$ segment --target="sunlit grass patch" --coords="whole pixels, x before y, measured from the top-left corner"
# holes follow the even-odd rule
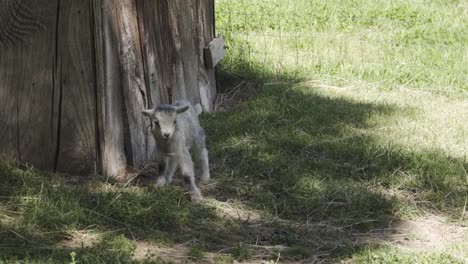
[[[398,89],[404,87],[441,93],[452,96],[467,96],[468,71],[464,65],[468,60],[468,53],[466,46],[468,33],[466,7],[461,2],[407,1],[344,1],[286,1],[278,0],[266,2],[258,1],[232,1],[218,0],[217,32],[226,36],[229,52],[222,66],[228,71],[243,74],[255,68],[264,73],[287,75],[304,78],[325,79],[328,85],[343,86],[360,81],[372,82],[378,88],[388,90]]]
[[[72,184],[65,179],[70,176],[45,173],[0,162],[0,261],[30,260],[34,263],[60,263],[75,260],[79,263],[160,263],[170,261],[229,263],[236,261],[310,262],[393,263],[457,263],[465,258],[466,239],[461,235],[467,222],[466,204],[468,195],[468,121],[467,83],[466,15],[467,6],[460,1],[309,1],[303,0],[241,1],[217,0],[217,32],[225,35],[229,50],[219,69],[218,79],[222,90],[235,87],[226,97],[242,97],[225,111],[201,115],[210,154],[212,179],[202,190],[207,199],[201,206],[190,203],[183,185],[177,182],[167,188],[114,183],[102,176]],[[443,234],[453,229],[457,237],[434,250],[425,244],[429,233]],[[423,217],[441,217],[444,221],[422,223],[428,228],[422,233],[402,225]],[[416,251],[406,251],[405,240],[426,247]]]
[[[428,263],[459,264],[466,263],[467,255],[457,247],[454,247],[443,250],[431,251],[402,251],[397,248],[389,246],[385,246],[385,247],[369,248],[364,249],[363,251],[357,254],[351,259],[347,260],[347,263],[419,263]]]

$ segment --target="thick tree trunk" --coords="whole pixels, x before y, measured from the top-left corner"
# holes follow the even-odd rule
[[[125,152],[124,141],[123,98],[121,87],[120,67],[118,26],[115,22],[118,12],[112,4],[112,0],[99,0],[94,2],[93,11],[94,11],[95,53],[96,76],[97,84],[96,91],[97,110],[98,136],[101,174],[115,176],[125,172],[127,161]]]
[[[56,40],[57,20],[56,16],[58,7],[56,0],[46,1],[36,8],[30,8],[37,1],[21,1],[7,0],[0,2],[0,152],[0,158],[9,160],[24,161],[48,170],[54,170],[56,157],[58,137],[58,96],[60,88],[55,86],[56,70]]]
[[[214,69],[205,70],[203,49],[213,37],[213,0],[118,0],[3,0],[0,4],[0,158],[28,163],[44,169],[71,173],[117,175],[132,167],[138,168],[155,155],[155,143],[148,130],[148,122],[141,114],[141,109],[183,98],[202,104],[205,110],[211,110],[215,92]]]

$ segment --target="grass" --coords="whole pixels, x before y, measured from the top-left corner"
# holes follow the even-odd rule
[[[464,65],[468,60],[467,44],[468,28],[467,7],[465,1],[427,1],[423,0],[379,1],[360,0],[350,1],[311,1],[301,0],[241,1],[218,0],[217,33],[225,35],[227,44],[231,48],[224,65],[229,72],[246,73],[246,67],[257,73],[259,63],[263,71],[283,75],[290,75],[321,80],[328,85],[345,86],[357,83],[386,90],[397,89],[402,87],[460,96],[467,96],[468,71]]]
[[[466,204],[468,193],[468,124],[465,119],[468,114],[467,59],[467,6],[461,1],[307,1],[303,0],[239,1],[217,0],[217,31],[225,36],[230,49],[219,70],[218,78],[228,100],[227,111],[203,115],[202,123],[206,131],[211,161],[212,183],[202,189],[208,201],[200,205],[190,204],[181,183],[162,189],[133,182],[121,184],[99,176],[76,184],[69,176],[36,171],[32,168],[0,163],[0,262],[11,263],[145,263],[196,262],[230,263],[234,261],[269,262],[315,261],[355,263],[464,263],[467,238],[447,237],[450,241],[436,249],[415,231],[402,231],[405,222],[436,216],[452,231],[464,234],[467,223]],[[413,242],[423,248],[410,248]]]
[[[239,168],[233,172],[244,176],[245,182],[240,183],[237,177],[226,177],[226,186],[243,196],[250,195],[261,201],[274,201],[276,205],[285,205],[284,210],[270,205],[271,212],[290,217],[297,215],[303,217],[305,212],[310,213],[320,207],[332,209],[326,201],[335,200],[340,201],[338,207],[348,204],[352,212],[330,210],[334,214],[338,213],[364,215],[371,208],[378,211],[398,205],[398,200],[386,200],[373,191],[367,191],[371,187],[384,190],[393,189],[404,192],[413,192],[423,201],[431,201],[436,208],[456,215],[460,213],[466,197],[466,154],[464,146],[457,145],[464,140],[462,131],[448,129],[449,135],[440,135],[447,123],[458,124],[460,130],[467,129],[463,123],[463,114],[452,116],[453,111],[462,110],[459,104],[447,103],[435,104],[437,97],[398,92],[371,92],[360,89],[334,90],[301,83],[295,85],[265,86],[261,96],[235,113],[217,113],[209,117],[206,126],[216,134],[213,151],[227,161],[223,164]],[[281,194],[267,197],[265,190]],[[422,109],[414,104],[427,104],[427,109]],[[360,202],[350,203],[349,195],[356,194],[351,200]],[[263,191],[257,197],[259,185]],[[446,110],[446,116],[440,112]],[[248,186],[255,187],[249,191]]]
[[[383,248],[372,249],[368,249],[364,250],[355,256],[353,260],[356,263],[403,263],[407,264],[414,263],[430,263],[453,264],[462,264],[466,262],[467,255],[457,257],[458,252],[462,252],[461,249],[450,249],[445,252],[424,252],[416,254],[413,252],[401,252],[389,247],[381,247]],[[468,245],[464,245],[465,247]]]
[[[218,152],[238,167],[226,184],[234,192],[255,201],[252,206],[266,210],[275,217],[317,222],[324,218],[333,220],[343,226],[352,223],[359,223],[352,228],[371,228],[376,225],[384,226],[389,217],[412,219],[431,213],[445,216],[454,221],[465,221],[466,200],[468,196],[468,176],[466,172],[468,158],[467,125],[464,120],[468,113],[468,72],[464,65],[468,61],[466,4],[462,1],[280,1],[218,1],[217,26],[219,34],[224,35],[230,52],[221,67],[225,83],[234,87],[241,81],[250,80],[260,84],[260,96],[239,108],[236,115],[221,113],[214,116],[216,132],[227,134],[216,143],[223,145]],[[422,253],[413,258],[395,248],[378,250],[376,255],[402,256],[402,261],[415,262],[433,261],[435,255],[450,262],[443,253]],[[352,261],[379,262],[352,252]],[[235,185],[241,175],[250,175],[239,185]],[[391,258],[382,257],[380,263],[392,262]],[[249,190],[245,186],[260,187]]]

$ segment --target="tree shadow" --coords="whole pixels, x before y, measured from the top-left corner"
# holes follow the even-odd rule
[[[109,260],[140,263],[146,260],[131,260],[132,242],[150,241],[172,247],[190,242],[190,246],[197,245],[206,253],[231,255],[238,259],[279,259],[283,262],[294,261],[332,261],[346,257],[367,247],[384,244],[392,239],[387,232],[378,233],[378,240],[368,234],[397,225],[401,208],[406,202],[399,197],[385,193],[386,188],[405,175],[415,175],[414,183],[402,184],[399,190],[409,193],[446,193],[445,200],[453,199],[455,208],[465,188],[455,189],[444,177],[461,173],[455,165],[468,166],[464,161],[449,158],[441,153],[409,153],[394,147],[382,146],[371,134],[362,132],[374,129],[372,118],[410,114],[412,110],[389,104],[367,103],[328,96],[299,85],[300,81],[289,76],[280,77],[251,73],[243,77],[221,76],[221,84],[229,82],[235,86],[239,81],[246,80],[257,83],[256,96],[227,111],[205,115],[202,120],[206,131],[211,161],[213,183],[203,188],[204,195],[210,198],[205,205],[192,205],[186,197],[184,188],[176,184],[167,188],[155,188],[152,184],[140,186],[132,183],[109,184],[106,178],[99,178],[83,183],[70,185],[65,178],[44,176],[37,172],[0,165],[0,197],[0,209],[5,212],[0,228],[0,256],[6,260],[29,259],[60,261],[69,260],[71,251],[76,252],[78,261],[88,263],[104,263]],[[93,245],[71,248],[63,247],[62,242],[71,238],[71,233],[77,230],[91,230],[109,235]],[[449,212],[450,203],[442,203]],[[148,261],[158,261],[149,257]]]
[[[219,200],[240,202],[266,214],[265,223],[288,234],[266,239],[263,243],[287,245],[294,249],[301,248],[294,257],[314,257],[323,255],[335,257],[342,257],[375,243],[374,239],[357,239],[371,230],[383,230],[396,225],[404,210],[420,210],[434,212],[451,218],[456,210],[463,206],[467,189],[463,187],[465,169],[468,165],[464,160],[449,157],[444,153],[435,151],[422,153],[415,150],[405,150],[392,145],[384,146],[370,133],[364,133],[376,128],[372,120],[377,117],[410,116],[416,109],[389,104],[368,103],[329,96],[314,90],[313,86],[301,87],[301,80],[291,76],[270,75],[264,71],[256,77],[254,69],[262,69],[258,65],[254,67],[247,65],[238,68],[246,70],[240,74],[220,75],[228,87],[237,87],[238,83],[246,80],[259,83],[260,92],[251,100],[241,103],[231,111],[208,115],[204,123],[207,131],[212,160],[219,183],[211,194]],[[390,192],[395,189],[408,196],[414,196],[409,200]],[[384,232],[377,245],[387,242]]]

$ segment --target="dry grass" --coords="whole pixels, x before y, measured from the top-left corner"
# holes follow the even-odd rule
[[[225,34],[231,48],[220,67],[218,77],[222,91],[216,104],[217,113],[201,115],[210,153],[212,180],[202,191],[208,199],[203,205],[189,203],[183,183],[177,182],[166,188],[154,188],[154,178],[159,172],[153,163],[116,181],[105,177],[83,178],[45,174],[28,167],[22,168],[0,163],[0,260],[61,263],[70,262],[72,251],[78,263],[158,263],[166,262],[242,263],[466,263],[468,176],[468,148],[466,46],[466,7],[459,1],[338,1],[274,0],[232,1],[218,0],[218,33]]]

